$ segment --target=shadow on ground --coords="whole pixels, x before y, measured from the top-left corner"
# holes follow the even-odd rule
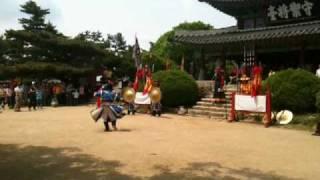
[[[120,173],[118,170],[124,165],[117,161],[105,161],[86,154],[81,154],[78,148],[56,148],[27,146],[23,146],[8,144],[0,144],[0,174],[1,180],[68,180],[72,179],[77,180],[131,180],[140,179],[163,180],[198,179],[202,180],[223,179],[228,179],[232,180],[237,179],[276,179],[287,180],[291,178],[277,175],[271,172],[266,173],[253,169],[244,169],[238,170],[224,167],[216,163],[194,163],[189,165],[188,167],[177,172],[172,171],[169,167],[159,166],[154,167],[159,173],[151,177],[146,178],[136,177]]]
[[[166,179],[175,180],[185,179],[188,180],[232,180],[246,179],[265,180],[291,180],[295,179],[284,176],[277,175],[273,172],[263,172],[259,170],[247,168],[241,169],[236,169],[224,167],[217,163],[191,163],[187,168],[179,170],[178,172],[171,171],[168,167],[160,166],[156,167],[161,173],[150,178],[152,180],[168,180]]]
[[[122,166],[118,161],[104,161],[85,154],[80,154],[79,150],[74,148],[56,148],[42,147],[28,146],[24,147],[16,145],[0,145],[0,180],[57,180],[61,179],[66,180],[72,179],[77,180],[92,180],[99,179],[97,180],[113,179],[117,180],[138,179],[133,177],[119,173],[116,169]]]

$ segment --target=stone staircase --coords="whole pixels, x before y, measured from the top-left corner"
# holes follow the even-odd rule
[[[188,110],[188,114],[192,116],[201,117],[207,117],[211,119],[227,119],[230,112],[231,106],[231,97],[232,93],[236,91],[236,85],[226,85],[225,88],[225,93],[226,97],[224,101],[222,102],[217,102],[213,97],[212,93],[211,93],[207,95],[199,101],[198,100],[197,104],[190,109]]]

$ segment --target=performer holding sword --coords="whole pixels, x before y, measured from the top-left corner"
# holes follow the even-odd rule
[[[113,91],[112,85],[109,81],[107,84],[103,85],[102,89],[95,93],[95,97],[96,96],[101,98],[101,110],[99,118],[98,117],[96,121],[100,118],[103,118],[104,121],[105,131],[110,131],[109,123],[111,123],[114,130],[117,130],[117,119],[122,117],[122,107],[113,104],[115,98],[115,94]]]

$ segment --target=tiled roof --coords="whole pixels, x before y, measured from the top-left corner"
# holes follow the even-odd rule
[[[248,0],[198,0],[201,2],[213,3],[216,2],[227,2],[225,3],[230,2],[243,2]]]
[[[221,11],[232,16],[236,17],[240,15],[246,14],[248,13],[248,9],[256,8],[261,9],[259,8],[263,8],[262,5],[264,1],[265,0],[199,0],[200,2],[204,2]]]
[[[205,31],[177,31],[175,34],[175,41],[184,43],[199,44],[217,44],[230,43],[250,41],[269,40],[269,39],[284,38],[303,36],[306,36],[316,34],[320,35],[320,19],[315,21],[307,22],[295,24],[265,27],[252,29],[239,29],[235,27],[232,27],[221,29]]]

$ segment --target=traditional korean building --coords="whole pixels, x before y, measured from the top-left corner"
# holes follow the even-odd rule
[[[268,69],[279,70],[280,68],[297,67],[302,67],[314,71],[320,63],[320,0],[198,0],[209,4],[215,8],[233,17],[237,20],[237,25],[220,29],[216,29],[208,31],[178,31],[175,35],[175,41],[181,43],[190,44],[195,47],[201,48],[210,59],[227,59],[234,60],[240,63],[244,61],[248,64],[256,62],[262,62],[265,66],[267,72]]]

